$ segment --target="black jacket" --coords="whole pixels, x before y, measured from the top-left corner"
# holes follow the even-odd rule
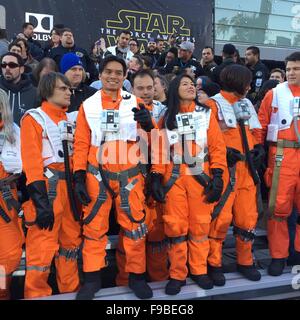
[[[256,103],[257,101],[257,97],[258,93],[262,86],[265,81],[268,80],[269,76],[269,71],[267,67],[260,61],[258,61],[256,65],[250,67],[248,66],[249,69],[252,73],[252,77],[251,88],[248,93],[248,98],[253,102],[251,103]]]
[[[72,92],[71,99],[71,104],[68,109],[68,112],[78,111],[80,106],[82,103],[84,101],[97,92],[97,89],[90,87],[85,84],[81,83],[76,89],[72,89],[71,92]]]
[[[221,87],[222,85],[220,79],[220,75],[222,71],[225,67],[235,63],[233,59],[231,58],[226,58],[222,63],[214,68],[212,74],[211,78],[213,81],[214,82],[218,83]]]
[[[15,84],[6,81],[3,75],[0,79],[0,88],[4,90],[8,95],[10,103],[12,109],[13,117],[14,122],[18,125],[20,125],[20,121],[25,112],[26,111],[33,108],[37,107],[37,99],[36,88],[32,84],[29,78],[23,75],[19,83]]]
[[[87,52],[87,51],[81,48],[74,46],[71,48],[66,48],[61,45],[57,47],[52,49],[51,49],[49,53],[49,57],[53,59],[56,63],[59,69],[60,67],[60,62],[63,55],[67,53],[72,52],[76,54],[81,60],[85,71],[89,73],[90,77],[88,82],[90,83],[96,80],[98,80],[98,72],[93,61],[92,61]]]
[[[199,62],[195,59],[193,58],[188,61],[185,63],[179,58],[172,62],[174,63],[169,64],[165,67],[166,73],[173,73],[171,72],[178,74],[182,73],[184,69],[190,68],[192,69],[194,74],[195,74],[195,78],[197,78],[204,75],[204,72],[202,67]]]

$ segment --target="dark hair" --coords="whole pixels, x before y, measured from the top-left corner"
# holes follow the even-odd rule
[[[100,65],[99,70],[100,75],[104,70],[108,63],[113,62],[117,62],[121,64],[123,69],[123,74],[125,77],[127,69],[125,61],[121,58],[110,54],[111,55],[109,55],[103,59]]]
[[[270,75],[273,73],[277,72],[281,74],[282,78],[285,79],[285,75],[286,77],[284,70],[283,70],[279,68],[275,68],[270,71]]]
[[[143,60],[141,56],[142,55],[136,54],[135,54],[131,57],[134,58],[138,61],[139,66],[142,68],[143,66]]]
[[[167,96],[169,84],[169,82],[165,76],[160,74],[156,74],[158,75],[155,75],[154,79],[158,78],[159,79],[161,84],[164,88],[164,91]]]
[[[132,82],[131,80],[133,86],[134,86],[134,82],[136,78],[140,77],[141,78],[145,78],[143,77],[149,76],[153,81],[154,83],[154,75],[152,71],[153,70],[149,70],[143,69],[139,71],[134,74],[133,74],[132,78]]]
[[[3,54],[0,59],[1,63],[2,63],[4,57],[8,56],[12,56],[16,58],[18,62],[19,65],[22,66],[24,65],[24,62],[21,56],[20,55],[13,52],[8,52],[4,54]]]
[[[286,63],[290,61],[297,62],[295,61],[300,61],[300,51],[295,51],[297,52],[294,52],[285,58],[285,63],[288,64]]]
[[[176,59],[178,58],[178,49],[176,47],[172,47],[166,52],[170,52],[173,53]]]
[[[250,70],[246,67],[241,65],[235,64],[231,64],[223,69],[220,75],[220,79],[222,86],[222,88],[226,91],[231,92],[235,92],[241,95],[245,94],[248,86],[250,86],[252,79],[252,74]]]
[[[22,38],[19,39],[16,39],[14,42],[16,43],[23,42],[24,44],[27,55],[29,54],[29,46],[27,42],[28,41]]]
[[[132,41],[136,42],[138,48],[140,45],[138,39],[134,37],[132,37],[129,41],[129,42]]]
[[[25,29],[30,25],[33,27],[35,26],[30,22],[26,22],[24,23],[23,23],[22,27],[23,31]]]
[[[71,87],[71,85],[69,81],[63,74],[56,72],[50,72],[50,73],[46,75],[41,78],[37,89],[38,95],[42,100],[42,101],[46,101],[51,97],[53,96],[57,81],[58,80],[60,80],[65,84],[70,87]]]
[[[42,59],[34,70],[33,72],[33,76],[37,83],[39,83],[40,79],[40,74],[44,67],[49,66],[53,69],[54,72],[59,72],[59,71],[58,67],[56,63],[53,59],[46,57]]]
[[[190,76],[186,74],[181,74],[172,80],[169,86],[167,100],[167,110],[164,119],[166,119],[166,126],[169,130],[173,130],[175,127],[176,119],[176,115],[179,113],[180,109],[180,105],[179,88],[181,81],[183,78],[187,78],[194,82],[193,78]],[[200,105],[206,108],[209,108],[199,103],[197,99],[197,94],[195,99],[196,105]]]
[[[71,35],[74,35],[72,29],[71,29],[67,27],[66,27],[61,30],[61,34],[62,36],[64,32],[69,32],[73,34]]]
[[[151,69],[152,64],[152,60],[151,57],[150,57],[146,55],[142,55],[141,57],[143,61],[143,64],[149,69]]]
[[[207,95],[209,97],[215,96],[215,95],[219,93],[221,89],[219,85],[220,84],[218,84],[214,82],[208,82],[204,84],[203,85],[200,90],[204,91]]]
[[[127,34],[131,36],[131,32],[128,30],[123,30],[119,32],[118,35],[119,37],[122,33]]]
[[[51,36],[54,30],[56,33],[57,34],[60,36],[62,35],[62,31],[65,29],[56,28],[58,27],[53,27],[50,32],[50,34]]]
[[[214,55],[214,51],[213,47],[209,46],[205,46],[203,49],[203,50],[206,49],[211,49],[213,55]]]
[[[8,47],[8,51],[10,51],[13,46],[17,46],[18,47],[22,50],[22,48],[20,44],[15,41],[14,41],[10,43]]]
[[[260,57],[260,49],[256,46],[250,46],[245,50],[248,51],[246,50],[251,50],[253,54],[258,56],[259,59]]]
[[[156,38],[155,41],[157,43],[162,41],[163,43],[164,41],[164,39],[160,38]]]

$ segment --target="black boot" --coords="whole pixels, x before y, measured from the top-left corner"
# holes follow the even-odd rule
[[[213,282],[207,274],[197,275],[190,274],[190,278],[201,288],[205,290],[212,289],[213,287]]]
[[[243,265],[241,265],[237,264],[237,271],[241,273],[243,275],[249,280],[254,281],[258,281],[261,279],[261,275],[259,271],[258,271],[254,265],[247,266]]]
[[[300,252],[296,251],[294,253],[295,261],[295,265],[300,265]]]
[[[151,288],[147,283],[145,278],[145,274],[141,274],[129,273],[128,285],[129,287],[139,299],[149,299],[153,297],[153,293]]]
[[[283,272],[285,265],[286,259],[284,258],[272,258],[271,264],[269,265],[268,270],[268,274],[272,276],[280,276]]]
[[[101,274],[100,270],[95,272],[85,272],[84,275],[85,280],[83,285],[78,292],[76,298],[76,300],[92,300],[94,297],[96,292],[98,292],[101,288]]]
[[[170,279],[166,286],[165,291],[166,294],[171,295],[176,295],[181,291],[181,287],[186,285],[186,280],[182,280]]]
[[[226,280],[223,271],[222,272],[222,267],[214,267],[210,265],[208,265],[208,275],[213,282],[214,285],[217,286],[224,286],[226,282]]]

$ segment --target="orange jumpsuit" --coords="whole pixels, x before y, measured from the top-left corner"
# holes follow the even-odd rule
[[[275,205],[274,216],[269,217],[268,224],[268,232],[269,248],[272,258],[286,258],[289,254],[288,250],[289,246],[289,236],[287,220],[291,213],[294,204],[300,213],[300,181],[299,177],[300,163],[300,148],[284,148],[283,153],[283,159],[280,171],[279,180],[279,185]],[[254,134],[259,143],[264,143],[267,133],[267,127],[270,122],[271,116],[273,112],[277,112],[277,108],[272,108],[273,91],[271,89],[266,95],[260,107],[258,115],[262,126],[262,130],[255,130]],[[265,173],[265,181],[267,186],[271,188],[276,152],[276,146],[272,143],[269,148],[268,163],[268,167]],[[282,139],[292,141],[297,141],[297,137],[295,133],[294,123],[292,122],[290,128],[283,130],[279,130],[278,135],[278,139]],[[298,221],[296,227],[295,250],[300,253],[300,226]],[[300,96],[300,87],[296,86],[289,86],[293,96]],[[298,121],[298,127],[300,131],[300,121]]]
[[[151,281],[163,281],[167,280],[169,276],[168,265],[167,248],[165,240],[164,228],[162,216],[163,212],[163,205],[157,202],[152,199],[148,199],[147,204],[149,212],[153,224],[147,235],[146,242],[146,269]],[[118,269],[118,273],[116,278],[116,282],[117,286],[128,286],[128,273],[125,272],[125,256],[124,249],[122,246],[122,239],[123,235],[121,232],[119,236],[118,246],[116,252],[116,257]],[[153,104],[145,106],[151,112],[153,109]]]
[[[12,273],[16,270],[19,265],[21,259],[22,251],[22,246],[24,242],[24,236],[18,221],[19,219],[16,211],[13,207],[10,211],[1,195],[0,200],[0,206],[5,212],[11,220],[10,222],[6,222],[0,215],[0,300],[5,300],[10,298],[10,285]],[[1,162],[0,165],[0,180],[10,176],[5,170]],[[11,191],[13,198],[17,200],[17,192],[15,187]],[[0,126],[3,129],[3,122]]]
[[[105,258],[106,254],[105,250],[107,242],[107,238],[106,234],[109,229],[109,215],[112,204],[112,195],[106,190],[106,200],[101,206],[94,218],[88,223],[83,225],[84,244],[82,252],[83,256],[83,272],[90,272],[98,271],[106,266]],[[74,155],[74,172],[81,170],[87,170],[87,176],[86,181],[87,191],[91,199],[89,205],[83,208],[84,220],[89,216],[97,200],[98,196],[101,191],[98,181],[93,174],[88,171],[88,163],[98,169],[98,165],[97,155],[100,147],[91,144],[91,130],[87,121],[83,106],[81,106],[77,120],[77,128],[75,132]],[[140,274],[144,273],[146,269],[145,246],[145,237],[140,237],[133,239],[130,237],[141,227],[140,223],[132,222],[125,211],[121,208],[120,185],[119,181],[115,180],[109,180],[109,185],[116,195],[115,204],[118,224],[120,224],[122,232],[126,233],[122,240],[121,247],[123,247],[126,257],[125,272]],[[119,140],[106,142],[102,146],[102,150],[109,150],[115,157],[115,163],[109,161],[103,164],[103,170],[111,172],[121,172],[135,167],[140,161],[139,155],[132,158],[129,157],[131,148],[137,144],[133,141],[124,141]],[[143,224],[150,225],[150,216],[145,205],[144,186],[144,176],[140,173],[136,176],[128,179],[128,183],[137,180],[128,197],[132,216],[137,221],[141,220],[146,214],[146,218]],[[101,90],[102,104],[102,109],[113,109],[118,110],[122,99],[120,91],[117,100],[113,101],[111,96]],[[143,101],[137,98],[138,103]],[[104,152],[104,156],[107,157],[107,152]]]
[[[253,230],[256,225],[258,216],[256,200],[256,187],[250,174],[247,164],[243,161],[236,162],[236,181],[234,189],[231,193],[219,215],[216,219],[212,221],[209,234],[210,242],[210,250],[208,258],[208,263],[214,267],[220,267],[222,264],[222,245],[232,220],[235,227],[245,230]],[[252,241],[244,241],[237,235],[236,240],[237,263],[246,266],[253,264],[252,249]],[[244,154],[240,125],[237,125],[237,128],[226,128],[223,132],[223,136],[227,147],[235,148]],[[240,99],[230,92],[221,91],[222,96],[231,104],[236,102]],[[246,125],[246,133],[250,151],[256,143],[253,134]],[[218,120],[218,109],[215,100],[209,100],[205,103],[211,108],[213,113]],[[228,169],[224,173],[224,186],[227,186],[229,179],[229,174]]]
[[[206,197],[204,194],[204,189],[195,179],[192,175],[188,174],[189,169],[186,164],[181,164],[179,177],[166,195],[166,201],[163,216],[165,234],[172,241],[168,251],[170,266],[169,274],[171,279],[181,280],[185,280],[188,274],[187,263],[189,263],[190,271],[193,275],[198,275],[207,274],[207,258],[209,250],[209,243],[208,236],[213,204],[206,202]],[[225,171],[226,159],[226,151],[224,142],[218,124],[213,115],[211,115],[210,120],[209,127],[207,131],[207,141],[209,161],[204,163],[204,172],[209,175],[209,169],[219,168]],[[167,164],[153,164],[151,171],[161,173],[164,177],[164,184],[169,180],[173,167],[173,163]],[[180,107],[180,113],[193,112],[195,108],[194,102],[189,105]],[[195,156],[197,148],[196,143],[193,141],[191,155]]]
[[[54,220],[54,226],[52,231],[46,230],[41,230],[34,222],[36,218],[36,213],[34,205],[31,200],[25,203],[24,211],[26,224],[28,228],[26,240],[26,263],[25,292],[25,298],[32,298],[52,295],[52,289],[47,283],[52,260],[55,256],[56,275],[58,287],[61,293],[74,292],[79,288],[79,279],[77,261],[77,256],[81,240],[81,232],[79,223],[74,220],[73,214],[70,206],[66,182],[67,181],[59,179],[56,190],[57,194],[53,204]],[[45,180],[48,186],[48,180],[44,175],[44,167],[42,155],[42,141],[43,129],[32,116],[27,115],[22,119],[21,128],[21,139],[22,143],[21,148],[23,166],[27,179],[27,184],[37,181]],[[66,111],[47,102],[43,102],[41,109],[57,124],[63,120],[67,120]],[[63,172],[65,171],[64,163],[51,163],[48,168]]]

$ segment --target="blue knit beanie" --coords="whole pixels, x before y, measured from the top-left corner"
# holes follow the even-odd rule
[[[80,59],[75,53],[66,53],[68,54],[64,54],[61,60],[60,65],[60,70],[62,74],[64,74],[70,69],[75,66],[81,66],[83,67],[82,61]]]

